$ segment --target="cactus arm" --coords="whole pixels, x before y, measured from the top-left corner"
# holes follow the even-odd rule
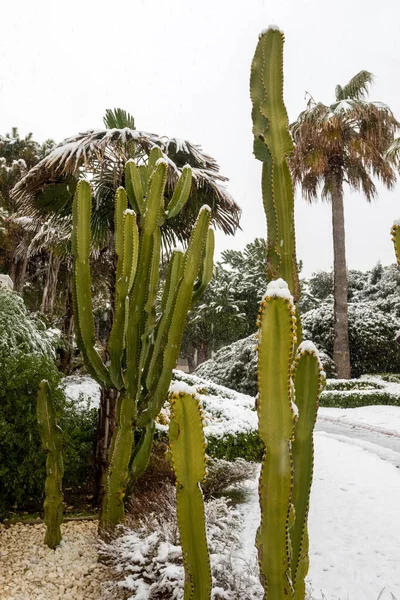
[[[139,168],[133,159],[127,161],[125,168],[125,185],[129,201],[136,214],[141,214],[143,210],[144,200],[144,194],[142,180],[140,174]]]
[[[147,371],[146,382],[147,389],[150,389],[152,383],[159,374],[162,367],[163,350],[164,350],[173,314],[174,306],[174,302],[176,299],[176,294],[183,272],[183,252],[180,250],[175,250],[172,255],[168,268],[166,280],[161,303],[161,316],[156,328],[155,339],[150,361]]]
[[[149,279],[154,251],[154,233],[156,229],[159,212],[167,176],[167,165],[164,161],[160,161],[154,170],[149,181],[149,188],[143,213],[139,258],[134,285],[131,293],[127,334],[126,338],[127,356],[127,367],[125,378],[128,392],[134,398],[138,392],[139,364],[142,336],[144,331],[143,312],[148,299],[149,287]]]
[[[268,284],[266,295],[261,303],[259,316],[258,373],[259,396],[258,403],[259,435],[266,449],[262,465],[259,487],[261,514],[261,522],[257,534],[257,543],[260,567],[261,581],[265,589],[268,600],[281,600],[291,597],[289,521],[291,510],[292,479],[293,475],[291,451],[291,443],[294,427],[294,414],[291,406],[292,394],[290,379],[290,366],[292,361],[296,322],[293,300],[286,285],[282,280]]]
[[[288,127],[288,118],[283,99],[283,49],[284,35],[276,29],[271,28],[260,35],[251,68],[250,91],[253,107],[252,112],[255,156],[263,162],[263,198],[268,220],[268,277],[279,276],[288,282],[289,288],[296,301],[300,295],[296,257],[294,223],[294,198],[293,187],[287,160],[293,149],[293,144]]]
[[[167,218],[169,219],[175,217],[181,210],[186,203],[189,197],[191,189],[192,181],[192,170],[190,165],[185,165],[182,170],[182,172],[174,190],[172,198],[168,205],[167,212]]]
[[[147,468],[150,459],[155,429],[155,422],[153,419],[142,432],[140,439],[135,445],[134,451],[131,460],[129,479],[126,495],[129,498],[133,488],[138,480]]]
[[[140,357],[139,364],[139,378],[138,391],[140,391],[143,371],[148,360],[150,351],[153,346],[154,332],[156,325],[156,312],[155,305],[158,288],[161,245],[161,237],[160,228],[157,228],[153,235],[153,251],[152,255],[149,279],[147,300],[144,309],[147,318],[142,336]]]
[[[108,468],[105,473],[104,482],[104,494],[100,518],[100,527],[104,529],[115,526],[123,521],[124,517],[124,503],[125,491],[128,478],[129,464],[132,451],[134,438],[135,402],[125,391],[121,391],[117,403],[116,420],[116,424],[111,443],[108,458]]]
[[[295,388],[296,403],[299,411],[299,415],[295,430],[295,439],[292,445],[294,474],[293,494],[292,499],[295,511],[296,519],[294,525],[290,530],[292,549],[292,573],[296,600],[302,600],[305,596],[305,577],[308,571],[309,562],[308,553],[308,541],[307,522],[313,471],[313,460],[314,454],[313,431],[316,422],[319,398],[323,385],[322,371],[317,351],[314,345],[309,342],[303,342],[298,348],[292,368],[292,377]]]
[[[147,166],[147,169],[148,177],[152,177],[151,176],[158,160],[163,158],[163,154],[161,150],[158,146],[153,146],[149,154]]]
[[[72,248],[75,260],[74,265],[75,290],[77,311],[76,316],[76,326],[79,330],[79,338],[85,349],[85,354],[99,381],[106,386],[110,384],[110,380],[108,371],[95,348],[95,332],[92,308],[90,268],[89,260],[90,244],[91,191],[89,183],[82,180],[77,185],[73,203],[73,217]]]
[[[204,246],[206,242],[212,212],[208,206],[204,206],[200,212],[189,243],[184,259],[183,274],[177,291],[166,344],[163,354],[163,363],[159,376],[150,390],[148,405],[138,417],[138,426],[143,427],[159,413],[165,400],[171,379],[172,370],[176,365],[185,323],[185,318],[189,310],[191,303],[194,283],[199,273]]]
[[[115,229],[117,255],[118,259],[117,266],[117,275],[114,316],[113,323],[108,343],[108,349],[110,357],[110,377],[115,387],[120,390],[124,384],[122,372],[122,361],[129,304],[129,294],[132,287],[137,265],[138,251],[138,231],[135,214],[130,210],[125,209],[127,203],[126,194],[124,188],[118,188],[116,196],[116,215],[115,222],[118,222],[117,212],[123,211],[120,227]]]
[[[400,219],[398,223],[397,220],[393,225],[391,231],[391,235],[394,246],[397,263],[400,269],[400,224],[399,226],[400,221]]]
[[[62,453],[62,433],[57,424],[53,402],[49,385],[46,380],[42,380],[40,384],[37,399],[37,419],[39,432],[41,439],[43,448],[46,454],[46,472],[44,508],[46,529],[45,538],[45,544],[53,549],[59,544],[62,538],[61,533],[61,525],[63,517],[63,506],[62,479],[64,471]]]
[[[203,496],[199,485],[206,475],[205,445],[200,404],[195,395],[183,392],[174,391],[170,394],[171,414],[169,436],[171,454],[177,481],[177,514],[185,571],[185,581],[184,600],[208,600],[211,596],[211,574],[206,535]]]
[[[192,305],[196,303],[201,298],[212,278],[213,274],[213,263],[215,244],[215,237],[213,229],[210,228],[208,231],[203,260],[200,273],[198,280],[195,284],[192,299]]]

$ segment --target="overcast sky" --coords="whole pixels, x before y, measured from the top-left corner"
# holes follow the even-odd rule
[[[199,144],[220,163],[222,173],[230,179],[228,189],[243,209],[242,230],[234,239],[218,234],[217,249],[241,248],[257,236],[266,236],[266,229],[260,190],[261,164],[252,156],[251,109],[248,87],[250,65],[260,31],[273,22],[285,31],[285,100],[291,121],[305,106],[304,96],[306,89],[316,99],[328,103],[333,100],[335,85],[345,83],[362,68],[371,71],[376,79],[370,99],[386,102],[400,120],[400,0],[338,0],[331,2],[320,0],[202,0],[114,0],[110,1],[72,0],[62,3],[46,0],[10,2],[2,1],[2,30],[0,38],[0,132],[4,133],[17,125],[22,135],[30,131],[39,142],[50,137],[57,141],[81,131],[101,127],[105,108],[123,107],[134,115],[138,129],[184,138]],[[370,206],[357,194],[345,192],[348,268],[368,269],[380,259],[385,265],[394,261],[389,231],[393,220],[400,215],[400,185],[391,193],[379,187],[379,199]],[[332,249],[330,207],[325,204],[309,206],[300,198],[296,198],[297,254],[304,263],[303,274],[332,267]]]

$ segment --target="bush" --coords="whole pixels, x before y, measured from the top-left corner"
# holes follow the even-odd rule
[[[395,340],[396,334],[400,327],[400,321],[395,317],[380,310],[375,304],[366,302],[349,303],[349,340],[352,377],[357,377],[366,373],[378,373],[392,371],[400,371],[400,349]],[[332,303],[325,303],[316,308],[311,310],[303,315],[303,327],[304,337],[313,340],[315,344],[331,357],[333,352],[334,326],[333,307]]]
[[[41,325],[29,316],[21,299],[17,294],[9,292],[0,292],[0,324],[2,331],[0,342],[0,518],[5,517],[10,511],[21,510],[41,510],[43,501],[45,473],[45,454],[42,449],[36,421],[36,402],[39,383],[42,379],[47,379],[52,390],[59,423],[64,432],[65,439],[64,460],[65,465],[64,488],[89,489],[93,471],[91,467],[96,423],[96,410],[85,409],[66,400],[59,386],[61,378],[53,359],[53,351],[45,332],[41,330]]]

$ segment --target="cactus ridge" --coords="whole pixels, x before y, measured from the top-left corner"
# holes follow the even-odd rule
[[[259,421],[259,434],[265,448],[259,484],[261,519],[256,542],[258,549],[261,579],[266,591],[266,598],[278,600],[290,597],[293,592],[290,567],[291,554],[289,528],[293,510],[291,502],[293,483],[293,466],[291,446],[294,433],[293,388],[291,380],[291,367],[296,336],[296,312],[292,297],[284,287],[284,282],[279,281],[280,291],[275,286],[275,281],[268,286],[266,295],[260,305],[258,339],[258,380],[259,394],[257,402],[257,409]]]
[[[292,572],[295,591],[295,599],[302,600],[305,596],[305,579],[309,566],[308,550],[309,546],[307,523],[313,472],[314,454],[313,432],[316,421],[320,395],[324,386],[324,375],[316,348],[309,342],[303,342],[298,349],[292,367],[292,377],[294,382],[296,398],[299,414],[296,424],[295,437],[292,447],[294,467],[294,482],[292,499],[295,508],[296,520],[290,531],[292,547]]]
[[[157,316],[155,305],[159,284],[159,271],[161,251],[161,228],[165,220],[165,199],[164,194],[167,178],[168,161],[157,146],[150,153],[147,166],[137,166],[129,160],[125,168],[125,189],[121,187],[116,192],[114,222],[114,244],[117,261],[116,274],[114,319],[107,346],[110,359],[109,371],[95,348],[95,332],[92,308],[89,255],[90,249],[90,224],[92,200],[90,184],[84,181],[79,182],[74,196],[72,245],[74,258],[73,299],[77,343],[82,352],[88,370],[102,386],[117,389],[116,423],[108,456],[109,464],[104,479],[104,496],[100,522],[100,527],[106,529],[121,522],[124,515],[124,497],[130,470],[132,486],[148,464],[154,433],[154,422],[167,396],[173,368],[176,364],[188,310],[204,291],[212,275],[212,262],[214,246],[214,234],[210,230],[211,211],[208,206],[201,209],[185,253],[178,251],[172,253],[161,304],[161,314]],[[177,214],[188,200],[193,174],[188,165],[183,171],[171,200],[171,217]],[[134,431],[140,430],[140,440],[134,449]],[[128,200],[134,210],[128,209]]]
[[[43,448],[46,454],[46,476],[45,487],[44,518],[46,526],[45,540],[44,541],[46,545],[53,549],[59,544],[62,538],[61,533],[61,526],[63,518],[63,504],[62,481],[64,470],[62,451],[62,445],[63,441],[61,429],[57,426],[56,416],[53,402],[50,387],[46,380],[42,380],[39,386],[37,398],[37,419],[39,432],[41,439]]]
[[[185,573],[184,600],[208,600],[211,596],[211,571],[208,550],[205,524],[204,505],[200,483],[206,476],[205,440],[204,436],[202,412],[199,397],[189,389],[186,391],[172,391],[169,395],[171,410],[169,433],[170,452],[176,477],[177,509],[177,516],[180,535]]]
[[[293,144],[288,127],[288,117],[283,98],[283,55],[284,35],[278,30],[270,29],[260,35],[251,68],[250,85],[250,94],[253,106],[252,111],[254,142],[254,153],[257,159],[263,162],[262,189],[264,206],[267,218],[268,235],[267,250],[267,274],[269,281],[279,276],[287,282],[296,301],[300,296],[295,247],[294,210],[294,191],[287,160],[293,149]]]

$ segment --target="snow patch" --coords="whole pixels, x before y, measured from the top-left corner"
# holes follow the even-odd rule
[[[271,281],[267,286],[266,292],[264,296],[264,300],[267,297],[278,297],[282,298],[287,299],[293,304],[293,297],[290,292],[287,283],[281,278]]]

